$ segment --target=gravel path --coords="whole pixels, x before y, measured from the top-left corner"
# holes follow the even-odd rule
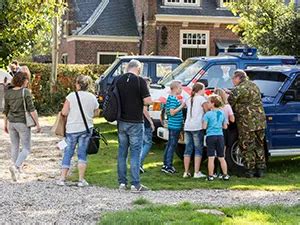
[[[300,203],[300,191],[287,192],[249,191],[223,190],[199,190],[177,191],[152,191],[141,194],[135,194],[128,192],[115,190],[93,186],[85,188],[79,188],[71,183],[65,187],[59,187],[55,185],[55,180],[59,173],[59,164],[61,157],[61,152],[55,148],[55,144],[59,139],[51,136],[49,124],[46,119],[42,118],[41,123],[43,126],[43,133],[39,134],[33,134],[33,146],[32,153],[28,159],[23,169],[24,173],[21,180],[17,183],[11,182],[10,175],[7,168],[10,164],[9,156],[8,152],[9,148],[9,140],[7,135],[3,133],[3,122],[0,118],[0,135],[1,139],[0,154],[1,159],[0,168],[0,224],[7,223],[33,223],[80,224],[84,223],[89,224],[96,224],[103,212],[115,210],[131,209],[133,206],[132,202],[142,196],[154,203],[171,204],[175,204],[179,202],[187,201],[195,203],[206,204],[218,206],[225,206],[243,204],[257,204],[261,205],[276,204],[294,205]]]

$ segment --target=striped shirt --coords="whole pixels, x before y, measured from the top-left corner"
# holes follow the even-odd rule
[[[168,119],[168,129],[171,129],[178,130],[182,129],[183,123],[183,114],[182,110],[178,111],[175,115],[172,116],[170,113],[171,108],[172,109],[175,109],[179,107],[181,105],[180,101],[176,98],[176,96],[169,95],[166,104],[166,108]]]

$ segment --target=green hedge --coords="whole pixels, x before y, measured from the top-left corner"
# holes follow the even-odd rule
[[[62,64],[58,66],[58,77],[57,82],[54,93],[50,95],[50,86],[51,64],[29,63],[23,63],[23,65],[27,65],[30,70],[32,75],[31,82],[31,86],[32,92],[34,99],[35,106],[39,113],[40,114],[44,115],[56,113],[61,110],[65,98],[70,92],[74,90],[75,86],[75,80],[77,76],[81,74],[88,75],[95,81],[98,77],[101,74],[107,69],[108,65],[76,65],[78,64],[66,65]]]

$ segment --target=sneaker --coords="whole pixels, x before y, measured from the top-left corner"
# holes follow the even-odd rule
[[[215,178],[219,177],[218,176],[217,173],[214,173],[212,176]]]
[[[9,166],[9,172],[10,170],[12,180],[16,182],[17,181],[18,171],[16,167],[15,166],[11,166],[10,168]]]
[[[149,191],[149,190],[150,189],[145,186],[141,184],[138,186],[131,185],[131,192],[138,193],[138,192],[142,192]]]
[[[89,184],[86,180],[82,179],[84,180],[79,181],[77,185],[79,186],[77,187],[84,187],[89,186]]]
[[[167,174],[174,174],[175,173],[173,169],[169,167],[165,167],[167,166],[163,167],[162,167],[161,171]]]
[[[59,186],[65,186],[65,180],[60,179],[56,181],[56,184]]]
[[[142,166],[139,168],[140,173],[145,173],[145,171]]]
[[[197,178],[205,178],[206,176],[206,175],[199,171],[200,172],[194,173],[194,176],[192,177]]]
[[[214,180],[214,176],[207,176],[207,179],[205,180],[209,181],[213,181]]]
[[[227,175],[223,175],[222,178],[222,179],[227,181],[228,180],[230,179],[230,176],[226,174]]]
[[[218,176],[219,179],[223,179],[223,177],[224,175],[220,173]]]
[[[192,175],[188,172],[184,172],[183,177],[184,178],[192,177],[190,176]]]
[[[126,190],[127,188],[126,184],[122,183],[119,185],[119,190]]]

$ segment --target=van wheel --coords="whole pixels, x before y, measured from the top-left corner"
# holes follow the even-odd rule
[[[245,172],[245,170],[244,166],[242,162],[242,157],[238,144],[238,140],[236,140],[233,144],[227,147],[225,156],[228,168],[231,174],[235,174],[237,175],[241,174]]]
[[[176,149],[175,152],[178,157],[179,157],[182,161],[184,157],[185,145],[181,144],[178,144]],[[206,160],[207,158],[207,151],[206,147],[204,147],[202,155],[202,160],[201,160],[202,162]],[[192,161],[194,157],[194,156],[192,154],[191,159]]]

